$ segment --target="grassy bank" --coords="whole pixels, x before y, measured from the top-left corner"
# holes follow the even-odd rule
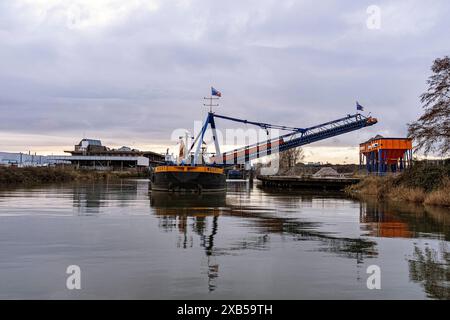
[[[398,175],[381,177],[377,176],[369,176],[363,179],[360,183],[351,186],[346,189],[347,193],[357,196],[372,196],[378,199],[385,199],[397,201],[405,201],[430,205],[450,206],[450,161],[447,161],[445,165],[438,166],[434,165],[430,165],[423,162],[417,162],[413,167]]]
[[[69,167],[28,167],[24,168],[12,167],[0,167],[0,185],[30,185],[48,183],[56,183],[78,181],[103,181],[113,179],[118,179],[140,177],[144,177],[146,174],[131,171],[115,172],[106,172],[87,170],[79,170]]]

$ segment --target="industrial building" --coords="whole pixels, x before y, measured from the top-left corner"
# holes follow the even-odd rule
[[[30,153],[18,153],[4,152],[0,152],[0,166],[28,167],[44,166],[48,166],[54,164],[53,162],[49,160],[47,156],[44,156]]]
[[[133,168],[138,169],[144,169],[150,166],[154,166],[163,162],[164,160],[164,155],[149,151],[141,151],[127,147],[123,147],[116,149],[112,149],[102,145],[101,140],[91,139],[82,139],[78,144],[74,146],[74,150],[64,152],[72,154],[69,156],[53,156],[51,160],[60,161],[68,161],[79,168],[102,170],[125,170]]]
[[[389,172],[403,171],[403,169],[412,165],[412,140],[409,138],[386,138],[380,135],[378,135],[365,142],[360,144],[360,165],[365,165],[368,172],[371,173],[383,174]]]

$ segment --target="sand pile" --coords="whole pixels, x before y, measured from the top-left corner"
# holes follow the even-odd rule
[[[330,167],[326,167],[322,168],[313,175],[313,177],[318,177],[316,178],[325,177],[337,177],[341,175],[337,172],[337,171]]]

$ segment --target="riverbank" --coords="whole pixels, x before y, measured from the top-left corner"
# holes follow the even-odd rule
[[[450,161],[441,166],[429,165],[418,161],[413,167],[398,175],[380,176],[370,176],[363,178],[360,182],[345,189],[347,193],[353,196],[371,196],[380,200],[383,199],[397,201],[405,201],[429,205],[450,206]]]
[[[69,167],[26,167],[22,168],[14,167],[0,167],[0,185],[31,185],[49,183],[56,183],[82,181],[102,181],[115,179],[134,178],[148,176],[144,173],[140,173],[135,171],[103,171],[79,170]]]

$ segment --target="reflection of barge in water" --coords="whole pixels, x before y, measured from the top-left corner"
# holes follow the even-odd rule
[[[176,193],[152,191],[150,199],[151,199],[151,206],[158,210],[171,209],[176,209],[176,212],[180,212],[179,209],[187,210],[191,212],[196,212],[200,209],[216,209],[226,207],[226,192],[219,192],[208,194],[198,194]]]
[[[223,192],[226,188],[226,177],[223,169],[214,167],[204,166],[180,166],[173,165],[169,166],[160,166],[155,168],[151,178],[151,189],[155,191],[194,192]]]

